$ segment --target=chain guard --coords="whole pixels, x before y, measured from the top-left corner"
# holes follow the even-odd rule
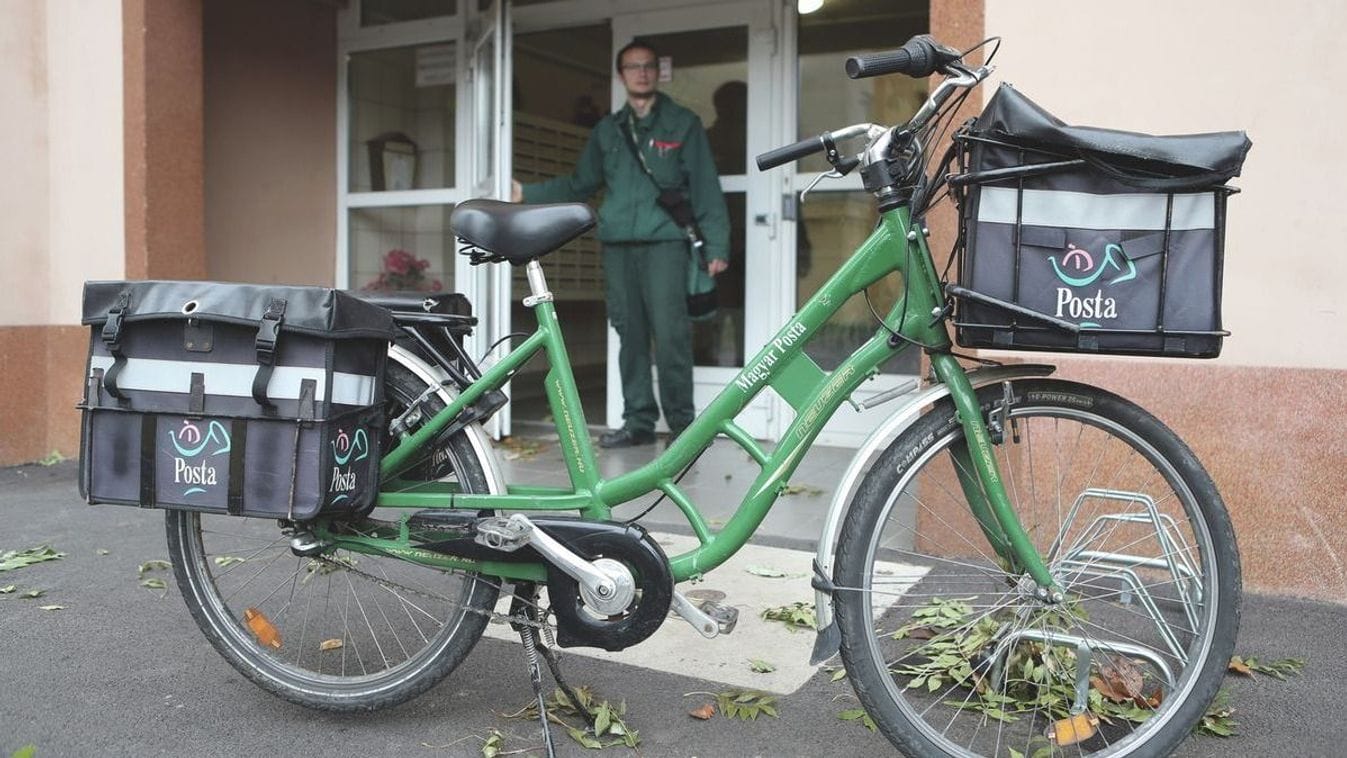
[[[666,619],[670,608],[674,583],[667,557],[660,546],[640,526],[617,523],[547,518],[534,520],[538,525],[586,560],[609,558],[623,563],[632,573],[636,582],[637,595],[630,606],[618,616],[597,615],[586,607],[580,595],[577,581],[552,566],[548,566],[548,593],[558,626],[557,644],[563,647],[595,647],[610,651],[619,651],[643,641],[656,631]]]

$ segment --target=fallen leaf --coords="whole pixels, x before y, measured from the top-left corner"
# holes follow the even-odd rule
[[[53,611],[62,610],[66,607],[62,605],[53,604],[55,605],[50,605],[40,606],[40,609],[46,611]]]
[[[789,576],[786,572],[773,568],[762,566],[749,566],[744,571],[757,576],[771,578],[781,578]]]
[[[1142,694],[1142,670],[1136,663],[1126,658],[1115,656],[1099,664],[1099,676],[1090,677],[1091,684],[1106,698],[1117,703],[1132,701]]]
[[[160,569],[166,570],[171,568],[171,564],[165,560],[155,559],[140,564],[138,571],[139,574],[143,574],[149,571]]]
[[[11,594],[17,590],[17,586],[12,584],[0,588],[0,594]]]
[[[484,758],[494,758],[500,754],[503,740],[503,736],[498,730],[492,729],[488,737],[484,742],[482,746],[482,754]]]
[[[19,551],[13,550],[0,553],[0,572],[21,568],[38,563],[63,558],[67,554],[58,552],[49,546],[44,545]]]
[[[804,494],[812,497],[816,497],[824,494],[824,490],[820,488],[808,485],[787,485],[782,490],[781,494],[785,496],[800,494]]]
[[[67,460],[65,456],[57,450],[53,450],[51,453],[36,462],[39,466],[49,467],[65,461]]]
[[[331,639],[325,640],[320,643],[319,647],[321,651],[328,651],[342,648],[344,644],[343,640],[339,638],[335,638]]]
[[[843,679],[847,676],[847,672],[845,668],[839,667],[832,675],[830,681],[832,682],[836,682]]]
[[[227,555],[223,555],[219,556],[216,556],[212,559],[215,564],[220,567],[225,567],[246,561],[246,559],[239,557]]]
[[[98,555],[103,556],[109,555],[111,552],[110,550],[103,548],[99,548],[95,551]]]
[[[139,583],[143,587],[151,589],[166,589],[167,585],[163,579],[155,578],[146,578]]]
[[[703,720],[709,720],[715,715],[715,706],[711,702],[689,711],[689,715],[695,718]]]
[[[776,671],[776,667],[772,663],[759,659],[751,659],[749,662],[750,666],[750,670],[756,673],[770,673]]]
[[[1237,673],[1250,678],[1253,676],[1253,671],[1243,660],[1241,656],[1236,655],[1231,658],[1228,665],[1228,671]]]
[[[36,754],[36,746],[32,744],[28,744],[11,753],[11,758],[33,758]]]
[[[28,599],[35,599],[44,595],[46,591],[39,589],[35,589],[24,592],[20,596],[21,598]]]

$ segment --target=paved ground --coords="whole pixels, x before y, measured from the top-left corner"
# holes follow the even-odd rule
[[[0,469],[0,550],[49,543],[68,557],[0,575],[0,583],[46,589],[40,601],[0,595],[0,757],[30,742],[41,756],[224,756],[304,753],[329,756],[480,756],[479,737],[493,727],[508,733],[505,750],[538,744],[534,725],[500,717],[529,701],[529,688],[517,644],[486,638],[456,673],[430,693],[398,709],[369,715],[326,715],[284,703],[243,680],[204,641],[171,585],[165,597],[137,586],[137,565],[148,559],[166,557],[161,514],[131,508],[82,505],[75,490],[73,465]],[[628,702],[629,721],[642,735],[641,756],[746,756],[889,755],[893,751],[883,739],[835,715],[856,704],[847,685],[818,672],[780,700],[780,719],[698,722],[685,714],[704,700],[684,693],[721,690],[715,662],[725,649],[741,649],[744,657],[781,657],[809,638],[776,630],[782,645],[734,636],[707,643],[706,654],[684,649],[678,666],[654,666],[655,648],[640,647],[602,659],[567,654],[565,664],[574,682],[592,686],[604,697]],[[1339,756],[1347,752],[1342,703],[1347,697],[1347,669],[1341,653],[1347,608],[1267,597],[1248,597],[1238,650],[1265,659],[1295,655],[1310,660],[1303,677],[1283,684],[1269,679],[1229,681],[1243,735],[1229,740],[1191,738],[1180,756]],[[812,539],[827,502],[827,489],[846,451],[812,452],[795,482],[817,488],[783,500],[764,526],[765,544],[798,547]],[[716,455],[687,483],[702,488],[711,508],[727,509],[739,461],[729,455]],[[555,468],[546,451],[510,462],[518,476],[544,478]],[[630,466],[647,453],[603,456],[604,467]],[[586,754],[563,736],[562,755]],[[41,604],[63,604],[64,611],[41,611]]]

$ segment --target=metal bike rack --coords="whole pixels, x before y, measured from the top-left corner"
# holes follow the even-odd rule
[[[1195,630],[1199,622],[1198,611],[1204,601],[1199,573],[1190,556],[1191,549],[1171,515],[1160,513],[1153,498],[1143,493],[1092,488],[1084,491],[1076,498],[1048,554],[1050,563],[1056,565],[1069,564],[1091,568],[1101,565],[1113,567],[1123,582],[1144,590],[1137,597],[1145,597],[1150,604],[1147,610],[1154,614],[1158,625],[1163,623],[1158,610],[1133,569],[1137,567],[1157,568],[1168,571],[1188,621]],[[1161,553],[1159,558],[1088,549],[1092,542],[1107,537],[1120,523],[1150,524]],[[1055,562],[1068,528],[1074,521],[1085,501],[1090,499],[1140,504],[1144,511],[1107,514],[1097,517]],[[1166,638],[1173,635],[1165,631]]]

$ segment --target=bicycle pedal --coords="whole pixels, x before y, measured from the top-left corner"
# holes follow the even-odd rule
[[[521,523],[505,517],[491,517],[478,521],[474,541],[479,544],[495,550],[506,552],[512,552],[528,544],[532,528],[526,523]]]
[[[739,608],[731,606],[723,606],[712,600],[703,600],[700,605],[700,609],[716,622],[720,634],[728,635],[735,629],[739,615]]]
[[[1050,742],[1059,747],[1064,747],[1083,742],[1093,737],[1096,732],[1099,721],[1092,713],[1084,712],[1056,721],[1049,726],[1046,736]]]

